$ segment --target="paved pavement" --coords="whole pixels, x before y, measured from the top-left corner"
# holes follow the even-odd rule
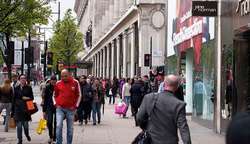
[[[108,103],[105,107],[105,113],[102,117],[102,121],[100,125],[93,126],[91,122],[87,125],[79,126],[78,123],[75,123],[74,128],[74,135],[73,144],[130,144],[133,139],[140,131],[140,129],[134,126],[134,121],[132,117],[124,119],[114,114],[113,105],[108,105]],[[224,144],[224,136],[216,134],[211,130],[203,127],[189,120],[189,124],[191,132],[192,140],[192,144]],[[48,139],[48,135],[47,131],[40,135],[36,134],[35,130],[38,124],[38,122],[42,114],[40,110],[39,112],[32,116],[32,122],[30,122],[30,133],[32,141],[28,143],[24,136],[24,144],[46,144]],[[16,135],[16,130],[12,129],[7,133],[3,131],[3,125],[0,125],[0,144],[14,144],[17,142]],[[39,91],[38,87],[34,87],[34,94],[36,95],[35,100],[38,103],[40,103],[41,99],[39,96]],[[66,135],[65,130],[66,126],[64,123],[64,138]],[[0,122],[2,122],[1,118]]]

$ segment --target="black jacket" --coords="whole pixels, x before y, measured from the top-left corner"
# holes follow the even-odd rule
[[[19,86],[15,87],[14,92],[14,96],[12,104],[13,105],[12,108],[12,112],[14,113],[14,117],[16,121],[30,121],[31,119],[31,118],[30,114],[28,114],[26,105],[26,101],[21,98],[24,96],[28,97],[32,100],[34,99],[33,92],[31,87],[27,85],[22,88],[21,88],[20,84]]]
[[[55,112],[55,107],[53,101],[54,86],[51,84],[47,84],[45,87],[44,93],[44,97],[43,112],[45,112],[50,111]]]
[[[184,96],[183,87],[181,84],[176,91],[175,94],[175,95],[179,100],[184,101]]]
[[[91,85],[86,82],[86,83],[83,84],[83,83],[80,84],[82,96],[82,102],[88,102],[86,101],[91,102],[93,99],[93,89]]]
[[[144,83],[140,81],[136,82],[132,85],[130,90],[131,96],[131,106],[135,108],[139,108],[143,99],[144,94],[145,92],[144,87]]]

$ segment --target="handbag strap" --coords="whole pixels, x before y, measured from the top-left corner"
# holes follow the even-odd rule
[[[153,105],[148,115],[148,119],[150,120],[152,113],[156,105],[157,99],[158,101],[159,94],[157,93],[153,93]]]

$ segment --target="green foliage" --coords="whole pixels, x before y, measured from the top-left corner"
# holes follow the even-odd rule
[[[0,66],[3,65],[3,59],[1,54],[0,57]]]
[[[54,69],[57,61],[60,60],[64,62],[66,64],[72,64],[76,62],[78,52],[82,50],[83,48],[83,35],[78,29],[75,18],[72,15],[72,13],[70,9],[66,12],[66,13],[62,21],[58,22],[54,25],[54,34],[49,43],[49,51],[53,52],[54,56],[53,55]]]
[[[177,72],[177,59],[178,59],[177,55],[174,55],[167,58],[168,69],[168,72],[166,73],[171,74],[176,74]]]
[[[36,24],[47,24],[48,20],[49,15],[50,17],[51,11],[50,9],[43,1],[39,0],[1,0],[0,3],[0,32],[4,33],[8,33],[11,36],[21,36],[25,35],[32,26]]]

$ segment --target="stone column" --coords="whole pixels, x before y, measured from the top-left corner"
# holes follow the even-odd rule
[[[96,70],[96,65],[95,56],[93,56],[93,71],[92,75],[95,76]]]
[[[135,75],[135,27],[134,23],[131,27],[131,67],[130,71],[131,69],[130,73],[130,77],[133,78]]]
[[[98,51],[98,79],[100,77],[101,71],[101,66],[100,55],[100,51]]]
[[[97,66],[98,66],[97,63],[97,54],[95,54],[95,76],[96,78],[98,73],[97,70],[98,69]]]
[[[91,75],[94,75],[94,65],[93,66],[92,64],[91,71]],[[95,59],[91,58],[93,60],[91,60],[93,64],[94,64],[94,60]]]
[[[97,52],[97,77],[99,77],[100,71],[100,62],[99,59],[100,61],[99,56],[99,52]]]
[[[105,67],[105,62],[106,64],[105,58],[106,60],[105,47],[102,51],[102,56],[103,60],[102,58],[103,64],[103,73],[102,77],[105,78],[106,77],[105,72],[106,74]]]
[[[128,46],[127,41],[127,33],[126,30],[123,34],[123,76],[122,74],[123,78],[126,78],[127,76],[127,44]]]
[[[114,58],[115,54],[114,51],[115,47],[115,43],[114,39],[111,43],[111,76],[112,80],[115,75],[114,72],[115,66],[115,62]]]
[[[119,35],[116,42],[117,54],[117,64],[116,68],[117,66],[117,70],[116,73],[117,71],[116,75],[119,80],[120,76],[120,49],[121,51],[120,44],[121,38]]]
[[[108,44],[106,48],[107,48],[107,65],[106,69],[107,69],[106,77],[109,78],[110,78],[110,74],[109,76],[110,72],[110,45]]]
[[[103,66],[102,68],[103,64],[103,59],[102,61],[103,57],[102,51],[101,49],[99,53],[100,57],[99,55],[100,61],[100,74],[99,75],[101,76],[99,76],[101,79],[103,71]]]

